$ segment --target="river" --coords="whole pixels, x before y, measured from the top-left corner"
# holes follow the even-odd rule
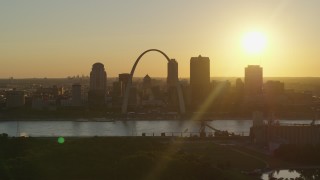
[[[180,136],[183,131],[182,136],[190,136],[190,134],[195,134],[199,132],[200,124],[199,122],[191,121],[167,120],[141,120],[119,121],[121,120],[109,121],[106,119],[74,119],[44,120],[44,121],[33,119],[35,120],[23,120],[19,121],[15,120],[14,121],[10,120],[0,121],[0,133],[6,133],[10,136],[28,136],[37,137],[60,136],[77,136],[81,137],[92,136],[140,136],[145,132],[147,136],[152,135],[158,136],[164,132],[168,135],[173,135]],[[214,120],[206,122],[210,125],[219,130],[226,130],[233,133],[243,135],[249,135],[249,131],[252,124],[252,120]],[[311,120],[280,120],[280,124],[310,124]],[[212,130],[207,129],[208,132]]]

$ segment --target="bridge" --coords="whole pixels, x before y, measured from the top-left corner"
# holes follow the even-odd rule
[[[145,51],[137,58],[131,70],[130,75],[129,81],[127,83],[126,90],[123,101],[122,106],[122,114],[126,114],[127,113],[128,103],[130,92],[132,85],[132,79],[136,68],[140,60],[146,53],[151,52],[158,52],[163,55],[168,62],[170,61],[170,59],[163,51],[156,49],[150,49]],[[185,114],[185,105],[183,96],[180,81],[179,83],[179,79],[177,79],[176,86],[178,96],[179,104],[179,109],[181,114]]]

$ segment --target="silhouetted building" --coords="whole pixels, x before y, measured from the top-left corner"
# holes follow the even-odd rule
[[[264,85],[263,91],[264,91],[265,102],[267,105],[269,110],[274,111],[278,108],[280,104],[284,104],[285,103],[284,88],[284,83],[283,83],[279,81],[267,81]]]
[[[168,103],[168,109],[176,111],[178,111],[178,96],[177,91],[176,84],[178,80],[178,64],[176,60],[175,59],[171,59],[167,64],[167,83]]]
[[[119,82],[115,81],[114,83],[113,81],[112,96],[116,98],[116,97],[120,97],[121,95],[121,82]]]
[[[178,64],[176,60],[174,59],[172,59],[168,62],[167,67],[167,83],[168,87],[172,87],[176,86],[176,84],[178,80]]]
[[[23,107],[25,104],[25,95],[24,91],[21,91],[14,90],[10,91],[7,91],[6,94],[6,107],[11,108]]]
[[[64,94],[64,88],[62,87],[58,87],[55,85],[51,87],[42,87],[38,88],[34,94],[34,96],[40,97],[48,99],[55,99]]]
[[[264,91],[266,95],[269,95],[274,96],[279,95],[284,93],[284,83],[283,83],[279,81],[267,81],[264,85]]]
[[[178,97],[177,88],[173,86],[169,87],[168,87],[167,91],[168,97],[167,102],[168,100],[168,104],[167,106],[169,107],[166,107],[170,110],[174,111],[178,111],[179,103]]]
[[[91,73],[90,74],[90,90],[92,90],[96,91],[97,90],[106,92],[107,75],[103,64],[101,63],[96,63],[94,64],[93,64]]]
[[[90,105],[93,106],[100,106],[105,104],[106,88],[107,79],[107,75],[103,64],[101,63],[97,63],[93,64],[91,73],[90,74],[90,88],[88,96],[88,100]]]
[[[79,84],[73,84],[72,87],[72,106],[81,106],[82,104],[82,94],[81,85]]]
[[[112,106],[115,107],[120,107],[121,103],[122,103],[121,90],[121,82],[115,81],[114,83],[113,81],[112,94]]]
[[[192,57],[190,61],[190,76],[191,96],[191,103],[194,109],[192,111],[196,111],[199,106],[205,101],[209,94],[211,90],[210,81],[210,59],[207,57],[203,57],[200,55],[197,57]]]
[[[34,97],[32,100],[32,109],[39,110],[56,110],[57,108],[57,101],[53,99],[50,99],[38,97]]]
[[[221,105],[226,104],[232,96],[230,96],[231,86],[231,85],[230,81],[226,80],[228,81],[212,81],[213,87],[214,97],[214,101],[210,102],[212,110],[216,110],[218,109],[217,107],[221,108]]]
[[[123,96],[124,96],[126,89],[127,83],[129,82],[130,78],[130,74],[126,73],[121,73],[123,74],[119,74],[119,79],[121,92],[120,95]]]
[[[160,100],[158,99],[162,99],[162,95],[163,93],[160,88],[160,86],[152,86],[151,90],[154,98]]]
[[[234,103],[238,105],[242,103],[243,102],[244,92],[244,83],[241,78],[237,78],[236,80],[235,87],[235,92]],[[237,108],[238,111],[241,108]]]
[[[242,78],[237,78],[236,81],[235,89],[236,87],[236,93],[241,94],[244,92],[244,84],[242,80],[240,79]]]
[[[249,96],[262,95],[263,79],[263,68],[258,65],[249,65],[249,66],[245,68],[245,94]]]
[[[130,94],[128,102],[129,106],[131,106],[135,107],[137,104],[137,88],[134,86],[132,86],[130,90]]]
[[[151,88],[151,81],[152,81],[149,75],[147,74],[143,79],[143,88]]]
[[[266,124],[261,120],[253,120],[256,121],[260,121],[257,123],[253,122],[253,126],[250,129],[250,136],[253,142],[253,143],[272,146],[278,144],[278,146],[283,143],[288,144],[320,144],[320,126],[318,125],[292,124],[288,124],[282,125],[276,122],[270,122],[270,124]],[[273,149],[275,148],[271,148],[271,150]]]

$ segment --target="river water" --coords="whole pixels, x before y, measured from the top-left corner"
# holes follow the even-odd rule
[[[281,170],[274,170],[267,173],[264,173],[261,177],[262,180],[277,179],[284,179],[282,180],[289,179],[295,179],[312,180],[319,179],[319,177],[320,169],[283,169]]]
[[[153,135],[158,136],[164,132],[169,136],[173,135],[178,136],[190,136],[190,134],[195,134],[199,132],[200,124],[199,122],[191,121],[167,120],[154,120],[146,121],[148,120],[113,121],[109,121],[106,119],[78,119],[48,120],[42,121],[33,119],[35,120],[11,121],[13,120],[0,121],[0,133],[6,133],[10,136],[29,136],[36,137],[59,136],[79,136],[83,137],[88,136],[141,136],[143,132],[148,136]],[[222,130],[226,130],[233,133],[243,135],[249,135],[249,131],[252,124],[252,120],[213,120],[206,123],[217,129]],[[280,120],[280,124],[310,124],[311,120]],[[207,133],[212,130],[207,129]]]

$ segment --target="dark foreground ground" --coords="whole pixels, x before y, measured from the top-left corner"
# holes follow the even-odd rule
[[[264,168],[267,166],[282,166],[286,165],[285,163],[275,160],[267,156],[253,151],[240,145],[230,145],[230,142],[223,140],[201,139],[158,137],[104,137],[82,138],[66,138],[64,143],[59,144],[56,138],[14,138],[0,137],[0,179],[46,179],[50,180],[63,179],[94,179],[120,179],[131,180],[137,179],[141,180],[166,179],[185,180],[192,179],[196,180],[215,179],[229,180],[238,179],[259,179],[258,176],[244,175],[241,171],[251,171],[258,168]]]

